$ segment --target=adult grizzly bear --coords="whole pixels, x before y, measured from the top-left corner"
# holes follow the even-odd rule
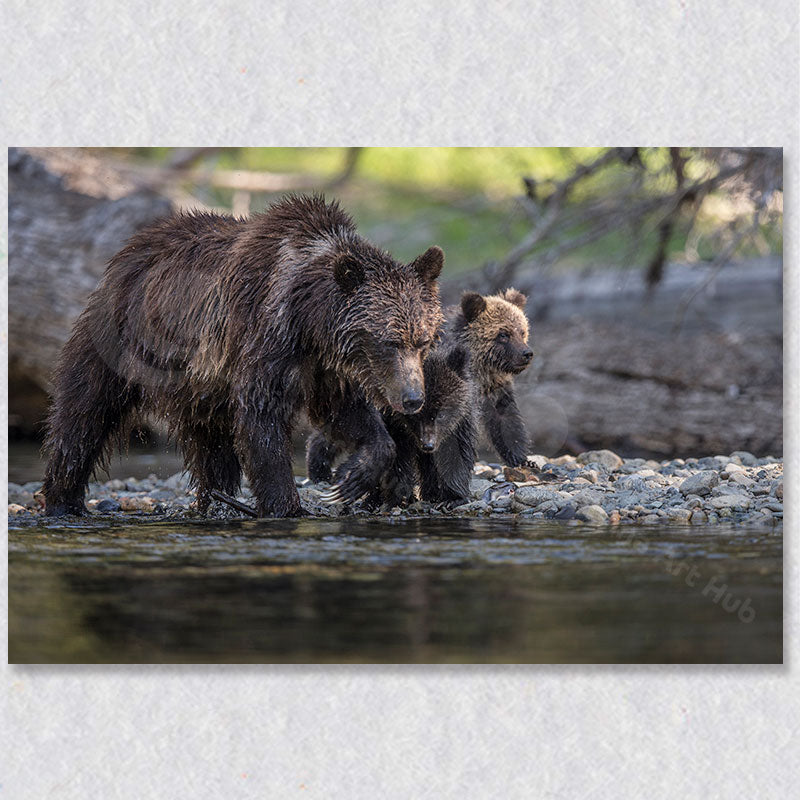
[[[303,407],[314,424],[350,444],[353,454],[342,470],[342,495],[353,500],[372,489],[394,458],[395,447],[378,410],[387,406],[409,414],[424,405],[423,359],[442,320],[436,280],[443,265],[443,252],[435,246],[406,266],[357,235],[352,219],[337,205],[317,196],[290,197],[245,220],[209,213],[179,213],[137,233],[111,261],[66,344],[57,369],[46,446],[49,457],[43,489],[47,514],[85,513],[84,494],[90,476],[135,409],[164,418],[183,451],[203,511],[214,488],[234,495],[244,468],[262,516],[295,516],[303,514],[291,469],[291,432],[294,415]]]
[[[402,414],[390,409],[383,411],[383,419],[397,447],[394,463],[368,498],[368,504],[376,507],[384,503],[393,506],[412,500],[415,488],[419,483],[421,499],[430,502],[462,502],[469,496],[469,484],[476,456],[476,396],[475,385],[469,370],[469,353],[465,348],[457,346],[445,351],[434,348],[425,360],[423,368],[427,398],[421,410],[412,415]],[[346,451],[346,443],[331,441],[320,431],[311,434],[307,443],[307,471],[312,481],[333,480],[332,464],[341,453]],[[330,502],[339,500],[339,488],[335,487],[322,498]]]
[[[516,466],[526,462],[530,442],[514,396],[513,377],[529,366],[534,354],[528,344],[529,328],[524,309],[527,297],[512,287],[496,295],[485,296],[472,292],[464,293],[459,307],[448,311],[447,340],[467,347],[470,353],[472,371],[479,389],[480,401],[480,417],[487,435],[502,461],[507,465]]]

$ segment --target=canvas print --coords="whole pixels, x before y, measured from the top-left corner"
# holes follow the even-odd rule
[[[783,604],[782,287],[783,164],[780,148],[578,147],[574,148],[13,148],[9,150],[8,467],[9,661],[15,663],[781,663]]]

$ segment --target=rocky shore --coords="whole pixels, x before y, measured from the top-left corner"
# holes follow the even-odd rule
[[[624,459],[607,449],[549,459],[539,455],[531,456],[527,467],[512,468],[480,462],[475,465],[469,501],[451,508],[420,502],[373,512],[359,506],[325,505],[320,499],[328,484],[314,484],[302,477],[295,478],[304,508],[311,516],[332,517],[347,515],[397,517],[424,516],[517,516],[522,519],[555,519],[590,525],[647,524],[715,524],[721,522],[752,525],[783,524],[783,461],[772,457],[758,458],[744,451],[710,457],[666,460]],[[90,484],[87,505],[95,514],[176,520],[198,517],[187,473],[178,473],[162,481],[153,474],[146,479],[113,480]],[[34,522],[41,516],[40,483],[8,484],[9,520]],[[215,501],[208,515],[219,518],[242,517],[242,513]],[[237,499],[252,505],[252,497],[246,485]]]

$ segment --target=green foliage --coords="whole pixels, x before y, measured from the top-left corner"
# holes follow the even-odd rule
[[[489,261],[500,260],[531,230],[531,222],[516,199],[524,192],[522,177],[533,178],[540,203],[553,192],[554,182],[563,181],[580,165],[596,160],[607,148],[363,148],[353,177],[335,190],[367,236],[402,259],[410,259],[434,242],[446,249],[448,273],[477,268]],[[616,161],[577,182],[568,197],[568,208],[577,209],[623,195],[640,177],[633,200],[675,192],[677,185],[668,148],[638,148],[644,170]],[[321,188],[341,172],[347,155],[346,148],[228,148],[212,154],[203,167],[303,175],[317,178]],[[559,259],[559,267],[593,264],[644,265],[657,246],[659,215],[645,215],[638,227],[619,225],[607,234]],[[682,258],[687,247],[687,233],[693,220],[695,233],[691,246],[693,257],[711,260],[720,246],[715,233],[723,223],[711,212],[692,218],[689,208],[682,210],[667,246],[668,257]],[[744,241],[736,253],[741,256],[779,252],[783,244],[780,214],[763,226],[755,244]],[[702,149],[682,148],[686,180],[698,180],[711,175],[718,166]],[[193,185],[190,189],[206,203],[231,208],[234,191]],[[169,148],[117,150],[135,159],[163,163],[172,155]],[[262,194],[251,197],[251,209],[256,210],[272,200],[272,195]],[[585,229],[578,221],[561,234],[579,236]]]

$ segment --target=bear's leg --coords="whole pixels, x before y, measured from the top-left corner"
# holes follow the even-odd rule
[[[363,400],[358,400],[348,406],[348,413],[343,413],[332,422],[330,426],[335,438],[340,441],[353,442],[354,452],[336,471],[336,486],[329,499],[353,502],[379,488],[387,472],[391,468],[395,458],[396,446],[386,427],[380,414]]]
[[[390,428],[392,438],[395,445],[395,457],[392,465],[383,479],[382,496],[384,501],[392,506],[402,505],[413,499],[415,487],[419,480],[416,461],[418,452],[416,441],[408,431],[402,429]]]
[[[476,457],[476,446],[477,434],[473,419],[469,416],[461,421],[454,431],[445,440],[434,454],[433,459],[437,475],[439,495],[437,501],[464,502],[469,499],[469,488]]]
[[[416,465],[416,457],[418,450],[415,439],[405,427],[393,426],[387,422],[387,427],[394,442],[395,448],[395,456],[391,465],[385,472],[380,481],[380,485],[373,490],[364,502],[365,507],[376,510],[385,504],[389,507],[401,506],[414,499],[414,493],[415,487],[418,482],[418,473]]]
[[[307,476],[314,484],[322,481],[331,482],[333,473],[332,468],[333,463],[341,451],[340,446],[328,440],[326,436],[319,430],[310,435],[307,442],[306,457]]]
[[[235,435],[236,451],[255,497],[257,510],[261,517],[295,517],[304,515],[293,476],[292,461],[291,425],[299,393],[297,384],[274,369],[260,367],[259,375],[271,374],[272,378],[267,386],[262,386],[257,379],[238,394],[240,399],[235,421]]]
[[[205,514],[211,501],[211,491],[216,489],[234,497],[240,488],[241,480],[241,467],[235,450],[234,439],[230,426],[225,424],[197,423],[188,422],[179,428],[179,439],[187,467],[192,477],[196,492],[198,509],[201,513]]]
[[[426,453],[420,453],[418,457],[418,466],[420,474],[420,496],[423,501],[428,502],[441,502],[443,498],[439,474],[432,454]]]
[[[500,387],[483,400],[481,411],[484,425],[488,435],[502,462],[509,466],[517,466],[526,463],[529,445],[528,436],[511,388]]]
[[[138,402],[139,390],[129,385],[102,360],[90,344],[82,345],[80,337],[73,337],[65,347],[54,387],[53,403],[48,420],[48,431],[44,448],[48,455],[43,487],[46,504],[45,515],[52,516],[87,513],[84,497],[88,482],[111,437],[120,431],[125,418]]]

